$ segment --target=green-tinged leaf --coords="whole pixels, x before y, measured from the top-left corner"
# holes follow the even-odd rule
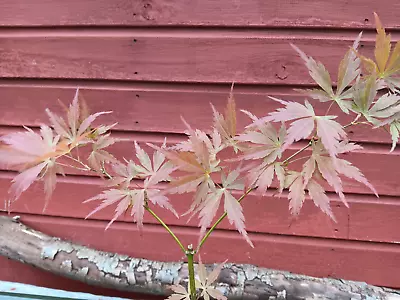
[[[394,121],[390,126],[390,130],[392,141],[392,145],[391,152],[394,150],[398,142],[400,134],[400,122],[398,121]]]

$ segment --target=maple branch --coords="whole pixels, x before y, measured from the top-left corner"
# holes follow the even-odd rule
[[[104,160],[102,163],[102,167],[101,170],[103,174],[107,176],[110,180],[114,178],[106,171]]]
[[[300,149],[290,156],[283,161],[282,160],[282,165],[287,165],[292,158],[293,158],[308,148],[312,145],[312,140],[310,140],[308,144],[302,148]]]
[[[210,235],[214,229],[218,226],[227,215],[227,212],[224,212],[221,216],[208,231],[201,240],[196,250],[197,253],[199,251],[201,247]],[[251,187],[237,200],[239,203],[252,191],[257,187]]]
[[[66,164],[60,163],[61,162],[56,162],[56,164],[62,166],[72,168],[77,170],[86,171],[91,171],[85,168],[82,168]]]
[[[93,169],[91,168],[87,165],[85,164],[81,161],[75,158],[71,155],[65,155],[63,156],[72,160],[77,163],[78,163],[82,166],[88,171],[90,171]]]
[[[351,125],[356,125],[358,120],[361,116],[361,114],[358,114],[354,120],[350,123],[346,125],[343,126],[344,130],[345,129],[348,127],[353,126]]]
[[[310,156],[302,156],[304,157],[300,157],[293,160],[287,162],[287,165],[294,162],[304,159],[310,158]]]
[[[173,238],[182,250],[186,256],[187,252],[187,251],[179,239],[165,223],[148,205],[144,205],[144,208],[162,225]]]

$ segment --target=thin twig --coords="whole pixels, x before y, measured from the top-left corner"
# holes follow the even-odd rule
[[[350,123],[346,125],[343,126],[344,130],[345,129],[348,127],[353,126],[351,125],[356,125],[358,120],[361,116],[361,114],[358,114],[354,120]]]
[[[310,140],[308,144],[307,145],[300,149],[290,156],[283,161],[282,160],[282,165],[287,165],[291,159],[299,154],[308,148],[312,145],[313,140]]]
[[[165,223],[151,208],[146,205],[144,205],[144,208],[160,223],[167,231],[173,238],[182,250],[186,256],[187,251],[179,239]]]

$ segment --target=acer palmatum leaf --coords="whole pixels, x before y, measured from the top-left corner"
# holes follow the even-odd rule
[[[338,159],[335,164],[337,169],[339,173],[351,179],[353,179],[363,184],[369,188],[376,196],[376,197],[380,197],[379,196],[376,190],[369,182],[357,167],[353,166],[349,161],[342,159]]]
[[[342,181],[338,174],[336,167],[335,162],[331,157],[327,156],[323,156],[323,154],[326,154],[326,151],[321,143],[313,143],[312,151],[313,150],[311,157],[304,163],[302,173],[304,177],[304,188],[315,174],[317,170],[322,177],[335,191],[339,196],[343,203],[348,206],[347,202],[343,193]]]
[[[400,132],[400,121],[398,121],[396,120],[390,124],[390,130],[392,141],[392,145],[391,152],[394,150],[399,140]]]
[[[317,130],[317,135],[320,139],[326,150],[327,150],[331,157],[335,157],[337,154],[340,141],[347,138],[347,135],[342,126],[337,122],[333,120],[337,116],[316,116]]]
[[[227,297],[224,296],[221,291],[212,286],[215,281],[217,280],[220,273],[226,261],[218,265],[211,273],[207,275],[207,271],[204,265],[200,259],[198,267],[198,279],[196,279],[196,287],[201,290],[201,296],[205,300],[210,300],[210,296],[214,299],[221,300],[227,300]]]
[[[233,92],[234,83],[232,83],[230,92],[225,110],[225,114],[223,115],[217,111],[215,107],[210,103],[211,107],[213,111],[213,124],[214,128],[220,135],[222,139],[222,143],[226,146],[230,146],[234,148],[235,154],[240,148],[237,144],[235,138],[237,131],[237,120],[236,105],[234,97]]]
[[[206,199],[208,191],[214,187],[214,183],[209,174],[215,173],[220,171],[219,160],[216,160],[214,153],[211,153],[209,148],[206,143],[193,132],[189,125],[188,129],[189,133],[189,143],[191,151],[185,151],[169,150],[161,148],[150,143],[146,144],[154,149],[164,154],[167,159],[178,169],[187,173],[187,174],[171,180],[170,187],[163,193],[182,193],[195,192],[194,201],[187,213],[191,212]]]
[[[315,180],[312,179],[308,182],[307,187],[308,193],[310,197],[313,201],[316,206],[318,207],[326,214],[335,222],[337,222],[337,221],[331,209],[330,205],[330,201],[329,197],[325,194],[325,191],[322,186],[318,184]]]
[[[77,89],[74,98],[67,111],[67,117],[66,121],[61,117],[55,114],[48,109],[45,110],[49,118],[51,125],[63,141],[68,145],[72,145],[73,148],[78,145],[87,143],[91,139],[88,139],[91,132],[90,126],[95,119],[101,115],[111,113],[111,111],[104,112],[100,112],[86,116],[87,113],[85,109],[81,109],[79,101],[79,89]]]
[[[142,219],[143,221],[144,208],[145,200],[143,191],[138,192],[134,190],[124,189],[109,189],[111,190],[106,190],[99,194],[91,198],[84,201],[83,203],[91,202],[92,201],[101,200],[102,202],[99,206],[87,215],[86,218],[88,218],[99,211],[113,204],[118,202],[115,212],[114,216],[111,220],[106,227],[107,230],[113,222],[120,217],[123,213],[131,208],[131,216],[134,216],[134,221],[137,221],[138,228],[143,226]]]
[[[296,216],[299,215],[302,206],[305,199],[305,192],[304,187],[303,178],[301,175],[301,173],[290,171],[287,176],[286,179],[288,183],[286,185],[289,189],[288,197],[289,201],[289,209],[292,214]]]
[[[331,79],[329,73],[321,62],[317,62],[311,57],[309,57],[295,45],[291,45],[298,53],[305,63],[311,76],[314,80],[323,90],[316,89],[308,90],[297,90],[304,93],[305,93],[312,98],[322,102],[331,101],[335,101],[339,106],[343,112],[348,113],[348,109],[350,102],[344,100],[351,99],[351,88],[345,91],[345,90],[360,74],[360,60],[357,56],[356,51],[359,45],[362,34],[361,32],[354,42],[352,48],[347,51],[339,66],[336,92],[333,91]]]
[[[166,300],[191,300],[190,296],[190,292],[186,290],[186,288],[179,284],[174,285],[170,286],[170,288],[174,293],[167,297]]]
[[[283,104],[286,108],[280,108],[276,111],[271,113],[267,116],[256,121],[250,125],[250,129],[253,126],[259,126],[264,122],[280,122],[293,121],[288,129],[284,144],[281,150],[282,152],[292,144],[297,141],[308,138],[311,134],[316,126],[316,133],[331,156],[335,157],[337,153],[340,141],[341,140],[346,138],[346,134],[341,125],[333,120],[337,116],[316,116],[312,105],[306,100],[304,105],[296,102],[290,102],[275,98],[269,97],[273,100]]]
[[[347,202],[343,193],[342,181],[339,175],[343,175],[351,179],[353,179],[363,184],[369,188],[378,196],[377,192],[360,171],[360,170],[344,159],[336,158],[334,161],[328,154],[321,143],[317,142],[313,144],[313,152],[310,158],[304,163],[302,172],[304,179],[304,186],[306,186],[313,176],[317,175],[317,171],[322,177],[335,191],[339,196],[343,203],[348,206]],[[361,149],[361,147],[355,144],[342,142],[339,146],[339,153],[343,153]]]
[[[329,73],[326,69],[324,65],[320,62],[315,61],[312,57],[309,57],[295,45],[291,44],[292,48],[296,51],[303,60],[305,63],[309,71],[310,75],[319,86],[327,93],[328,97],[333,97],[334,93],[333,94],[332,83],[331,78]]]
[[[137,176],[141,178],[149,178],[149,184],[153,185],[158,183],[162,181],[170,181],[170,174],[176,169],[171,162],[165,162],[165,156],[162,152],[158,150],[154,151],[152,161],[150,159],[149,155],[140,147],[136,141],[134,143],[136,152],[136,156],[141,164],[134,164],[132,168],[135,168],[137,172]],[[162,147],[165,148],[165,141]]]
[[[249,183],[249,187],[257,187],[257,192],[261,193],[262,196],[264,196],[266,192],[271,185],[273,181],[275,174],[279,182],[279,193],[281,193],[284,187],[285,177],[285,171],[281,163],[276,163],[270,164],[269,162],[265,162],[255,167],[250,170],[247,176]]]
[[[247,147],[245,147],[242,154],[236,160],[260,159],[263,158],[264,162],[271,163],[275,161],[276,159],[281,157],[281,148],[286,137],[286,129],[283,123],[278,133],[272,124],[268,123],[260,123],[258,118],[247,111],[241,110],[253,120],[253,124],[257,124],[256,127],[250,127],[236,138],[238,141],[247,143]]]
[[[400,112],[400,95],[389,93],[381,95],[375,102],[378,88],[378,84],[376,80],[376,76],[371,75],[364,81],[357,82],[354,88],[354,93],[353,97],[354,103],[352,107],[353,111],[362,115],[372,124],[378,127],[383,126],[392,122]]]
[[[325,193],[323,188],[315,179],[309,178],[306,183],[304,176],[304,173],[301,173],[293,171],[289,171],[286,180],[286,186],[289,190],[288,198],[290,202],[289,203],[289,208],[293,216],[298,216],[305,200],[306,190],[308,194],[313,201],[316,207],[318,207],[334,221],[336,222],[336,219],[332,212],[330,205],[330,201],[329,197]]]
[[[375,20],[377,33],[376,38],[374,54],[375,58],[375,62],[371,59],[364,56],[360,56],[363,63],[367,72],[371,74],[377,74],[378,78],[383,80],[388,88],[394,92],[397,91],[400,86],[399,78],[394,76],[397,76],[400,70],[400,42],[397,42],[392,52],[391,51],[391,38],[390,34],[386,34],[385,30],[377,14],[374,13]]]
[[[135,163],[131,160],[130,161],[126,161],[126,164],[119,162],[111,164],[112,169],[115,174],[107,183],[106,186],[111,187],[120,185],[121,187],[128,188],[132,180],[136,178],[138,173],[135,167]]]
[[[118,202],[114,216],[107,226],[106,229],[126,211],[131,210],[130,214],[133,218],[134,222],[136,222],[139,229],[143,227],[144,206],[147,205],[147,201],[151,202],[155,205],[168,209],[178,217],[176,212],[171,205],[168,198],[164,195],[162,195],[159,189],[154,188],[147,178],[145,179],[143,188],[133,189],[125,188],[121,187],[120,189],[109,189],[83,202],[85,203],[98,200],[103,201],[98,207],[88,214],[86,218],[103,209]]]
[[[358,150],[362,150],[363,148],[362,146],[348,141],[341,141],[337,149],[338,150],[338,154],[341,154],[350,152]]]
[[[59,136],[54,136],[53,132],[49,126],[42,125],[39,134],[28,128],[27,127],[25,132],[21,132],[11,133],[0,138],[0,141],[8,145],[0,149],[0,163],[7,166],[13,166],[21,168],[21,173],[15,177],[9,191],[11,197],[10,201],[14,201],[18,199],[23,192],[38,178],[43,178],[45,185],[46,204],[45,209],[48,201],[55,187],[55,171],[60,169],[56,166],[55,159],[64,154],[64,150],[58,148]]]
[[[110,134],[100,135],[93,143],[92,146],[92,150],[88,158],[88,165],[102,175],[102,170],[105,163],[118,163],[118,160],[110,153],[104,149],[114,144],[117,140],[111,137],[110,138]]]
[[[243,210],[237,199],[230,193],[235,190],[240,191],[244,191],[244,185],[242,181],[239,177],[240,174],[238,170],[234,170],[226,176],[223,174],[221,175],[222,183],[222,187],[216,187],[209,191],[205,199],[194,212],[195,213],[199,212],[199,217],[201,220],[199,226],[201,227],[200,232],[200,237],[202,237],[215,216],[217,210],[220,204],[222,197],[224,197],[224,210],[227,214],[228,219],[244,237],[249,244],[253,247],[253,245],[250,240],[245,229]]]

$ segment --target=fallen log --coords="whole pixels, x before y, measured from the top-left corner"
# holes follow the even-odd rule
[[[15,218],[0,216],[0,255],[16,260],[59,275],[90,284],[126,291],[158,295],[170,295],[170,285],[179,283],[187,286],[188,276],[187,266],[185,262],[160,262],[92,249],[53,237],[28,227]],[[323,278],[318,278],[294,274],[287,272],[262,268],[250,265],[226,263],[217,281],[217,287],[230,299],[282,299],[301,300],[310,299],[339,299],[400,300],[400,292],[370,285],[360,282]],[[207,268],[214,268],[214,265],[208,265]]]

